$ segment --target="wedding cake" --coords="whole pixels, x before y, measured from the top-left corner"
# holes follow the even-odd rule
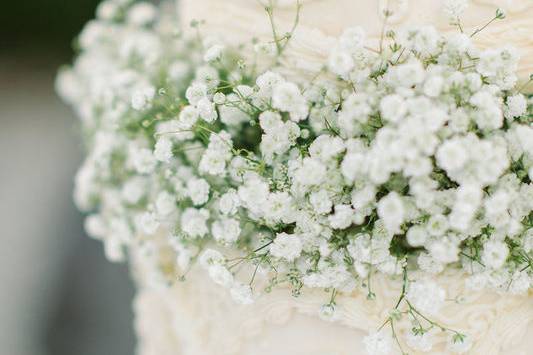
[[[533,331],[531,178],[533,174],[531,86],[529,76],[533,71],[533,0],[479,0],[467,1],[415,0],[183,0],[157,7],[125,0],[107,0],[98,9],[99,22],[91,22],[78,41],[83,51],[74,68],[59,75],[58,90],[81,115],[91,154],[77,176],[75,199],[81,209],[92,211],[85,224],[90,235],[104,241],[108,258],[120,262],[127,253],[138,289],[134,304],[139,355],[296,355],[423,354],[528,355],[533,347]],[[381,130],[406,131],[395,117],[399,115],[406,121],[428,106],[422,115],[440,116],[432,107],[444,109],[449,118],[472,108],[471,118],[493,102],[499,115],[486,111],[491,120],[444,118],[421,145],[435,145],[416,166],[387,161],[363,183],[359,166],[370,160],[357,160],[353,170],[347,158],[371,154],[372,147],[403,160],[417,140],[391,148],[403,152],[397,155],[383,147],[387,140],[400,140],[392,132],[378,145]],[[494,54],[506,62],[500,70],[482,67],[480,62]],[[481,163],[456,162],[479,148]],[[260,146],[254,147],[254,131],[258,125],[264,131]],[[463,139],[466,149],[457,153],[452,143]],[[376,109],[380,118],[378,125],[367,127]],[[459,62],[449,58],[470,45]],[[406,80],[394,71],[395,67],[407,67]],[[425,188],[426,175],[440,184]],[[383,234],[387,251],[375,245]],[[270,86],[267,104],[263,100],[263,88]],[[252,172],[235,173],[247,163]],[[258,175],[273,173],[268,184]],[[286,82],[281,96],[274,86]],[[282,145],[278,125],[289,143]],[[414,103],[402,111],[397,108],[410,100]],[[189,83],[182,89],[174,89],[179,81]],[[370,116],[355,126],[352,122],[362,116]],[[458,91],[464,81],[469,93]],[[447,38],[443,45],[431,36]],[[391,163],[390,174],[381,175]]]
[[[386,21],[388,29],[397,29],[405,26],[422,25],[431,25],[446,33],[457,30],[450,25],[448,17],[443,14],[443,0],[377,0],[373,1],[355,0],[301,0],[302,5],[299,24],[291,41],[291,47],[283,64],[286,68],[285,72],[297,79],[305,75],[311,75],[321,68],[335,44],[337,38],[347,28],[354,26],[362,26],[368,34],[370,44],[377,48],[385,19],[384,12],[387,8],[393,13]],[[265,16],[264,1],[246,0],[219,1],[215,0],[184,0],[177,3],[182,25],[186,27],[193,20],[205,20],[205,33],[233,44],[249,42],[251,38],[271,38],[271,30],[269,19]],[[496,7],[506,11],[507,21],[495,23],[479,33],[475,41],[482,48],[509,45],[516,46],[520,51],[521,62],[519,68],[520,75],[525,78],[533,72],[533,64],[530,58],[533,54],[533,24],[529,17],[533,14],[533,0],[473,0],[463,17],[464,27],[473,30],[488,19],[492,18]],[[295,0],[281,0],[276,2],[276,23],[282,33],[290,30],[293,24],[295,12]]]

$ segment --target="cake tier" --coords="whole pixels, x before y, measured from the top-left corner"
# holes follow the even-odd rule
[[[193,270],[185,282],[180,282],[169,288],[149,286],[140,281],[142,285],[135,301],[136,327],[139,337],[139,355],[366,355],[363,339],[369,332],[378,328],[393,307],[400,291],[400,282],[385,278],[375,277],[374,285],[377,296],[376,300],[367,300],[364,292],[341,295],[337,298],[338,306],[335,317],[331,322],[319,318],[319,309],[329,296],[324,291],[305,289],[299,298],[292,297],[289,290],[281,288],[260,296],[256,303],[247,306],[237,305],[230,296],[227,289],[215,285],[203,271]],[[530,296],[502,296],[492,292],[474,292],[464,289],[464,278],[451,275],[436,276],[437,283],[447,288],[448,298],[464,298],[460,304],[451,301],[433,318],[443,325],[468,333],[474,343],[467,355],[528,355],[533,347],[533,303]],[[436,330],[434,348],[428,353],[417,352],[406,347],[410,355],[432,354],[437,355],[451,354],[446,347],[447,335]],[[406,322],[398,324],[397,332],[403,333],[411,326]],[[137,264],[138,275],[142,275],[144,266]]]
[[[407,26],[431,25],[444,32],[459,31],[456,27],[451,26],[442,9],[443,0],[300,0],[302,5],[298,24],[282,62],[282,71],[293,80],[300,80],[314,75],[327,61],[328,54],[335,45],[337,37],[348,27],[360,26],[367,31],[370,47],[378,48],[384,21],[383,10],[390,9],[393,13],[386,23],[386,29],[396,29]],[[272,29],[264,7],[267,0],[181,0],[179,4],[179,14],[186,29],[192,20],[205,21],[201,30],[204,35],[216,37],[221,41],[234,45],[248,43],[254,38],[265,41],[272,41]],[[506,11],[507,17],[503,20],[495,21],[474,37],[476,44],[481,48],[511,45],[518,48],[521,58],[519,69],[519,77],[524,81],[533,71],[533,20],[533,0],[473,0],[462,18],[463,26],[466,33],[470,33],[484,25],[493,18],[497,7]],[[278,33],[285,33],[293,27],[296,11],[296,0],[278,0],[275,5],[274,18]]]
[[[143,277],[152,270],[141,259],[133,258],[140,291],[136,300],[137,329],[140,341],[140,355],[364,355],[363,337],[370,331],[378,328],[394,306],[400,292],[400,281],[377,276],[374,284],[377,300],[369,301],[363,291],[337,296],[338,309],[332,322],[321,319],[318,311],[329,295],[319,290],[305,289],[299,298],[292,297],[289,290],[281,288],[259,297],[256,303],[248,306],[236,305],[226,290],[213,284],[203,271],[193,270],[186,281],[167,288],[146,284],[153,277]],[[395,29],[407,25],[433,25],[442,31],[456,31],[441,14],[442,1],[410,0],[397,1],[339,0],[302,0],[303,5],[298,26],[281,62],[280,70],[292,80],[303,81],[313,76],[327,61],[328,54],[345,28],[352,26],[363,26],[369,35],[369,46],[378,48],[383,25],[382,11],[388,6],[395,14],[388,19],[387,28]],[[532,295],[520,296],[501,295],[494,292],[466,290],[464,276],[452,273],[435,276],[436,283],[446,288],[448,299],[462,299],[460,303],[451,301],[434,317],[440,324],[470,334],[473,345],[468,355],[527,355],[533,347],[533,308]],[[192,20],[206,20],[201,29],[204,35],[213,36],[231,45],[250,43],[253,37],[265,42],[272,39],[271,26],[262,4],[255,0],[181,0],[179,12],[184,25]],[[507,20],[495,22],[474,38],[481,48],[512,44],[521,51],[520,77],[525,79],[533,69],[533,20],[533,0],[512,1],[478,0],[473,2],[464,17],[464,30],[471,32],[492,18],[497,7],[507,10]],[[279,33],[289,32],[295,17],[295,2],[279,0],[275,9],[275,23]],[[450,354],[446,349],[446,335],[438,333],[436,343],[430,354]],[[398,330],[402,333],[409,328],[409,324],[403,324]]]

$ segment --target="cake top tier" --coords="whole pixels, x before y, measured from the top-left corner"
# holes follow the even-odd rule
[[[283,64],[288,74],[300,76],[314,72],[325,62],[328,53],[335,44],[335,39],[347,28],[360,25],[367,32],[370,45],[377,46],[383,30],[385,18],[384,13],[387,8],[392,14],[386,21],[386,29],[396,29],[407,26],[431,25],[444,32],[458,31],[457,27],[450,25],[450,20],[443,10],[444,0],[300,0],[301,7],[298,24]],[[533,20],[533,0],[473,0],[461,18],[463,27],[467,34],[481,27],[493,18],[497,7],[506,12],[506,19],[494,22],[474,37],[480,48],[508,45],[517,46],[522,59],[520,65],[520,77],[527,78],[533,71]],[[187,25],[193,20],[206,21],[202,28],[203,33],[231,44],[250,43],[250,39],[268,40],[272,38],[272,28],[264,6],[269,4],[267,0],[181,0],[179,9],[182,23]],[[289,31],[294,23],[296,12],[296,0],[279,0],[273,2],[276,27],[280,34]]]

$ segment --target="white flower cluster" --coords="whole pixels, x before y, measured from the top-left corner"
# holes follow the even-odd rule
[[[414,266],[428,274],[437,274],[449,267],[462,267],[472,288],[489,287],[514,293],[527,293],[533,280],[533,112],[527,98],[515,89],[518,57],[512,48],[478,50],[463,32],[445,37],[431,27],[404,29],[390,36],[391,46],[379,54],[368,49],[362,28],[347,29],[331,54],[326,74],[301,86],[284,79],[273,67],[257,77],[233,50],[211,40],[188,39],[176,34],[169,24],[174,20],[147,3],[108,0],[99,8],[99,19],[90,23],[78,39],[82,51],[73,67],[60,73],[57,89],[81,116],[89,156],[76,177],[75,201],[82,210],[90,212],[86,225],[89,234],[104,241],[109,259],[122,260],[129,248],[145,250],[158,279],[173,282],[197,257],[216,283],[228,287],[239,302],[250,303],[253,299],[251,286],[257,272],[270,279],[270,287],[284,281],[291,284],[296,295],[303,286],[348,291],[364,286],[375,271],[395,276]],[[405,297],[419,312],[435,313],[445,300],[445,293],[433,282],[421,280],[409,284]],[[379,331],[364,342],[371,353],[386,353],[391,341]],[[241,281],[235,267],[245,261],[255,268],[250,280]],[[406,337],[424,349],[430,348],[429,333],[422,332]],[[463,1],[448,2],[448,11],[455,17],[463,10]]]

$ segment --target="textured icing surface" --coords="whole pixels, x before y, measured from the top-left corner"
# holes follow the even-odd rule
[[[136,303],[137,329],[139,333],[141,355],[309,355],[363,355],[362,340],[368,330],[378,328],[398,297],[400,283],[383,278],[375,280],[375,288],[379,297],[374,301],[368,301],[363,293],[343,295],[338,299],[338,316],[332,323],[318,318],[318,310],[328,296],[321,291],[307,290],[298,298],[294,298],[284,289],[276,290],[259,298],[255,304],[248,306],[236,305],[225,290],[215,285],[200,271],[194,271],[188,281],[180,283],[169,289],[154,289],[144,288],[137,296]],[[450,301],[435,318],[443,324],[469,333],[475,341],[469,354],[480,355],[526,355],[533,345],[531,340],[533,313],[531,297],[502,296],[489,292],[466,292],[461,279],[456,276],[445,275],[437,277],[439,284],[447,286],[448,297],[453,298],[463,295],[465,299],[460,305]],[[445,338],[437,336],[437,341],[431,354],[448,354],[445,349]],[[407,323],[399,331],[407,331]],[[311,334],[322,334],[318,338]],[[410,351],[412,355],[422,354]]]
[[[354,355],[363,354],[362,339],[367,331],[378,328],[399,295],[399,282],[383,278],[375,280],[376,301],[370,301],[361,293],[340,296],[338,300],[339,308],[334,322],[325,322],[318,317],[318,310],[327,297],[322,291],[306,290],[300,298],[294,299],[287,290],[276,290],[262,297],[252,306],[239,306],[232,301],[226,291],[213,284],[201,271],[193,271],[187,282],[177,284],[169,289],[153,289],[143,283],[143,274],[147,266],[137,259],[134,264],[141,288],[136,300],[137,330],[140,336],[140,355]],[[376,47],[381,30],[382,12],[388,5],[396,14],[388,20],[392,29],[408,24],[432,24],[441,30],[453,30],[439,12],[441,1],[414,0],[308,0],[304,2],[300,23],[283,60],[283,72],[293,80],[304,80],[320,69],[335,43],[335,39],[346,27],[360,25],[366,29]],[[472,292],[465,289],[462,275],[439,275],[435,280],[447,289],[448,298],[465,297],[461,305],[450,301],[436,317],[441,323],[470,334],[475,342],[468,354],[481,355],[527,355],[533,347],[533,296],[503,296],[490,292]],[[254,37],[265,40],[271,39],[270,26],[261,5],[255,0],[182,0],[180,9],[184,24],[194,19],[207,20],[202,30],[205,35],[216,37],[231,44],[248,43]],[[475,38],[481,47],[511,44],[519,48],[522,55],[520,73],[523,78],[533,71],[533,0],[474,0],[464,19],[465,28],[471,30],[484,23],[493,16],[496,6],[508,11],[507,19],[493,24]],[[292,27],[295,0],[279,0],[275,21],[282,32]],[[444,346],[444,338],[440,338],[431,354],[448,354]],[[320,337],[309,336],[321,333]]]
[[[374,47],[377,47],[383,23],[383,9],[388,8],[394,11],[394,15],[388,20],[388,27],[393,29],[408,25],[432,25],[443,31],[456,32],[442,13],[442,0],[379,0],[375,1],[361,0],[308,0],[303,3],[300,22],[286,55],[284,65],[287,73],[299,77],[305,74],[311,75],[323,65],[328,53],[335,44],[335,37],[341,34],[345,28],[352,26],[361,26],[366,30]],[[521,56],[519,71],[522,78],[527,78],[533,71],[533,20],[533,0],[475,0],[463,16],[464,30],[468,33],[481,26],[493,17],[497,6],[507,11],[507,19],[493,23],[474,39],[480,47],[512,45],[519,49]],[[207,35],[217,37],[232,44],[247,43],[254,37],[265,40],[271,40],[271,28],[263,8],[257,0],[234,0],[230,1],[208,0],[182,0],[179,11],[184,24],[194,19],[207,21],[202,30]],[[292,25],[295,13],[294,1],[284,0],[276,9],[275,15],[276,25],[281,32],[288,31]]]

